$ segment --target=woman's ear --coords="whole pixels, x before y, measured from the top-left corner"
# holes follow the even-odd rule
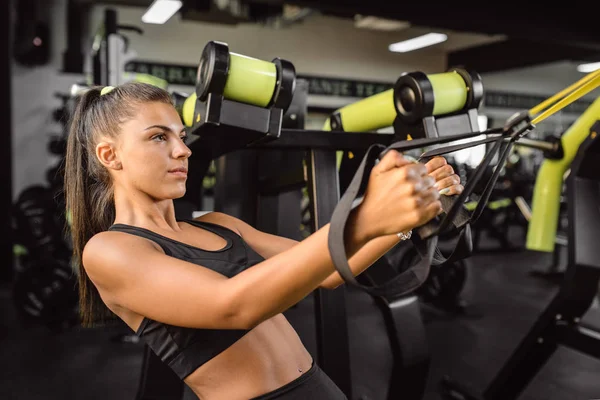
[[[102,141],[97,144],[96,149],[96,155],[99,161],[107,168],[115,170],[118,170],[122,168],[122,165],[116,153],[116,147],[114,142],[108,141]]]

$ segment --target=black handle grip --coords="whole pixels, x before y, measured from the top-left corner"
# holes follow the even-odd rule
[[[454,203],[459,196],[460,195],[450,195],[452,196],[441,195],[440,200],[443,210],[442,214],[416,229],[416,232],[420,238],[424,240],[444,232],[439,232],[439,228],[443,217],[450,211]],[[470,213],[463,207],[461,207],[455,217],[451,222],[454,229],[460,229],[470,221]]]

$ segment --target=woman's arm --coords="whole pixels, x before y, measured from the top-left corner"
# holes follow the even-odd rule
[[[177,326],[216,329],[248,329],[288,309],[320,286],[335,270],[328,248],[329,223],[299,243],[243,271],[229,279],[207,268],[166,255],[149,240],[121,232],[106,231],[96,235],[86,245],[82,259],[85,271],[98,289],[106,305],[118,306],[152,319]],[[349,259],[373,238],[419,226],[435,217],[440,211],[439,195],[433,187],[433,179],[427,178],[423,165],[410,164],[398,152],[390,151],[372,170],[363,202],[351,212],[344,236],[346,255]]]
[[[297,245],[299,242],[295,240],[267,233],[256,229],[245,222],[229,215],[217,212],[211,212],[198,218],[198,220],[218,224],[229,228],[239,232],[243,239],[259,254],[266,259],[286,251]],[[399,242],[399,238],[395,235],[389,235],[376,238],[371,240],[366,244],[353,256],[349,260],[349,265],[351,270],[355,276],[361,273],[369,267]],[[334,272],[325,279],[319,286],[321,288],[330,289],[334,289],[344,282],[338,272]]]
[[[291,239],[259,231],[243,221],[228,215],[216,212],[212,212],[199,218],[204,221],[222,225],[238,231],[251,248],[265,258],[270,258],[295,246],[298,242]],[[395,235],[388,235],[372,239],[366,244],[353,256],[348,261],[352,273],[356,276],[363,272],[399,243],[400,239]],[[429,175],[435,179],[437,189],[446,195],[452,195],[459,194],[463,189],[458,176],[443,157],[435,157],[425,164]],[[334,272],[319,285],[319,288],[334,289],[345,282],[338,272]]]
[[[108,307],[117,306],[154,320],[182,327],[217,329],[249,329],[296,304],[314,290],[335,270],[327,248],[328,224],[306,239],[294,246],[228,279],[219,273],[192,263],[165,255],[155,244],[147,239],[121,232],[108,231],[96,235],[86,245],[82,259],[85,271],[98,289],[103,300]],[[361,220],[359,213],[353,213],[353,229],[349,229],[345,240],[348,258],[369,241],[365,221]]]

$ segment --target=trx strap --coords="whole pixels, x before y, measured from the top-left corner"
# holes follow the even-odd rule
[[[596,88],[600,85],[600,69],[531,109],[518,114],[508,120],[504,128],[495,129],[443,138],[427,138],[396,142],[387,147],[380,144],[375,144],[369,147],[349,185],[332,214],[328,243],[330,253],[335,267],[346,283],[359,288],[372,295],[385,297],[398,296],[412,292],[427,279],[431,266],[466,258],[471,255],[472,247],[470,224],[476,222],[485,208],[499,176],[516,141],[534,128],[537,124]],[[412,241],[421,258],[417,264],[380,285],[363,285],[356,280],[349,266],[344,243],[344,236],[347,220],[358,199],[364,195],[371,171],[377,160],[382,158],[389,150],[404,151],[481,135],[489,135],[484,139],[435,149],[421,154],[421,160],[487,143],[494,143],[459,195],[440,197],[444,217],[439,217],[413,230]],[[498,153],[498,162],[482,193],[475,209],[470,215],[464,207],[464,203],[483,176],[486,169]],[[460,230],[457,244],[449,257],[444,258],[437,246],[439,235],[447,231],[450,226]],[[541,112],[552,103],[556,103],[532,120],[531,115]]]

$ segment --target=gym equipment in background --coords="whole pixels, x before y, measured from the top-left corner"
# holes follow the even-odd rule
[[[62,166],[66,149],[66,127],[70,96],[59,93],[54,95],[63,102],[53,113],[54,120],[62,125],[62,133],[51,136],[48,145],[49,152],[59,157],[57,163],[46,172],[47,180],[46,185],[36,184],[28,187],[23,190],[13,205],[13,227],[15,234],[15,255],[18,262],[12,292],[15,307],[25,324],[35,323],[44,325],[54,331],[67,329],[75,325],[77,318],[78,295],[77,290],[77,281],[71,266],[71,251],[70,242],[65,232],[66,221],[62,174]]]
[[[537,173],[533,194],[531,209],[541,210],[532,213],[529,222],[526,245],[527,250],[546,252],[553,252],[557,243],[557,230],[559,221],[566,173],[573,161],[581,144],[588,137],[589,117],[594,118],[595,109],[592,104],[587,111],[570,126],[560,138],[552,138],[540,150],[544,151],[544,159]]]
[[[527,228],[528,213],[527,209],[523,209],[523,205],[530,201],[535,179],[534,171],[526,169],[524,156],[520,155],[518,151],[522,144],[518,141],[509,157],[489,199],[486,207],[477,223],[472,226],[473,236],[473,252],[490,251],[510,251],[521,250],[524,246],[520,243],[514,243],[513,228],[519,228],[523,234],[523,243]],[[483,235],[495,240],[498,245],[481,248],[480,246]],[[473,211],[478,203],[478,197],[475,193],[465,205],[469,211]],[[466,175],[467,182],[476,169],[465,165]],[[486,170],[485,176],[492,176],[494,165]],[[482,192],[485,187],[478,187],[474,192]]]
[[[570,175],[566,178],[568,213],[568,264],[558,292],[482,394],[478,394],[447,377],[442,382],[442,393],[447,399],[462,400],[508,400],[517,398],[560,346],[600,359],[600,329],[582,323],[581,319],[591,307],[597,295],[600,278],[600,255],[598,251],[597,240],[600,230],[598,205],[599,201],[600,177],[597,161],[600,156],[600,97],[572,124],[559,142],[529,141],[529,145],[540,150],[562,147],[563,157],[555,161],[545,160],[545,171],[540,170],[536,184],[528,235],[527,248],[533,251],[551,252],[555,244],[554,234],[559,213],[560,195],[563,180],[561,172],[570,165]],[[596,86],[600,85],[600,72],[596,74]]]
[[[134,59],[137,53],[128,48],[126,37],[118,32],[124,27],[119,25],[117,19],[117,12],[112,9],[106,9],[104,13],[104,19],[98,28],[93,42],[91,55],[92,65],[92,73],[90,85],[112,86],[116,86],[124,82],[124,75],[126,63]],[[141,34],[142,29],[131,29]]]
[[[72,326],[77,317],[77,282],[70,266],[71,250],[64,238],[60,215],[53,191],[48,187],[40,185],[33,185],[22,191],[14,205],[14,221],[16,253],[18,268],[15,274],[12,295],[16,309],[24,324],[41,324],[53,330],[59,330]]]
[[[118,21],[118,15],[116,10],[108,8],[104,12],[104,18],[102,22],[98,27],[95,34],[90,55],[92,67],[91,75],[87,80],[86,85],[90,86],[94,85],[105,86],[117,86],[129,81],[136,81],[145,82],[166,89],[168,88],[168,82],[164,78],[147,74],[128,72],[125,65],[137,57],[137,53],[130,46],[128,37],[123,32],[134,32],[139,35],[143,35],[143,30],[137,26],[120,24]]]

